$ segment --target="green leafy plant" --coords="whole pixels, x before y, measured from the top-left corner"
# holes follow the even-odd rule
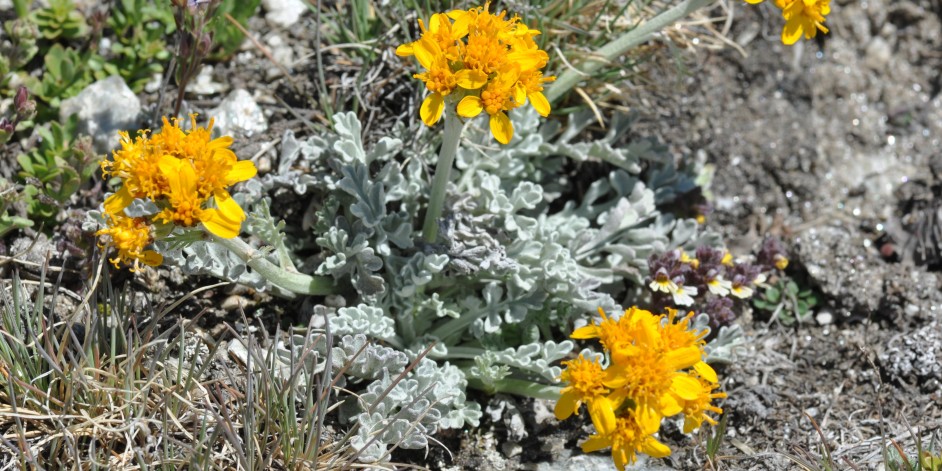
[[[3,28],[10,42],[0,42],[0,73],[0,87],[8,80],[7,73],[20,69],[31,60],[38,53],[39,49],[37,42],[40,37],[39,28],[28,18],[20,18],[3,23]]]
[[[58,108],[61,101],[77,94],[94,79],[91,68],[86,67],[89,58],[85,57],[76,50],[71,48],[65,48],[56,43],[49,49],[44,58],[45,67],[41,80],[31,76],[26,79],[26,84],[32,94],[53,108]],[[46,113],[40,112],[40,114],[48,118],[48,109]]]
[[[754,307],[771,313],[770,321],[777,321],[787,326],[793,325],[796,321],[800,323],[808,320],[813,313],[813,309],[819,302],[817,294],[809,287],[801,287],[792,279],[784,277],[778,279],[775,283],[770,285],[757,297],[753,301]]]
[[[16,186],[4,178],[0,177],[0,238],[14,230],[30,227],[34,224],[29,218],[10,214],[9,212],[13,205],[22,198]]]
[[[48,7],[34,11],[30,16],[37,26],[43,37],[50,40],[63,39],[75,39],[83,37],[88,33],[89,27],[84,17],[77,9],[72,0],[50,0]]]
[[[169,3],[140,0],[120,0],[116,5],[108,20],[108,26],[113,29],[117,40],[112,46],[108,57],[99,61],[97,67],[100,71],[96,75],[121,75],[133,91],[140,91],[146,82],[156,74],[161,74],[171,55],[165,39],[177,29]]]
[[[41,138],[39,146],[28,153],[19,155],[17,160],[21,167],[19,175],[25,182],[23,193],[27,203],[27,211],[30,216],[45,219],[51,219],[55,217],[61,205],[69,200],[93,174],[98,165],[100,158],[93,150],[90,139],[86,136],[77,139],[76,132],[77,119],[73,116],[64,124],[53,122],[47,126],[38,128],[37,132]]]
[[[245,1],[235,0],[224,0],[219,3],[213,19],[208,25],[213,39],[213,51],[210,57],[214,59],[221,59],[229,56],[238,49],[245,37],[243,29],[237,26],[227,19],[227,15],[244,27],[247,23],[248,19],[254,15],[260,4],[260,0],[249,0]]]

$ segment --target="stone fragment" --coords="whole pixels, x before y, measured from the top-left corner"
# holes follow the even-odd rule
[[[60,120],[64,121],[72,114],[78,114],[78,132],[92,136],[97,153],[107,153],[119,146],[118,131],[124,130],[134,132],[140,125],[141,102],[120,76],[115,75],[91,84],[74,97],[61,102],[59,112]]]
[[[236,89],[225,98],[220,105],[208,112],[210,117],[214,118],[214,133],[217,128],[220,135],[229,135],[237,133],[247,137],[267,130],[268,126],[267,120],[258,104],[254,100],[249,92],[243,89]]]
[[[265,18],[271,23],[280,27],[288,27],[294,25],[308,9],[301,0],[262,0],[262,5],[266,12]]]

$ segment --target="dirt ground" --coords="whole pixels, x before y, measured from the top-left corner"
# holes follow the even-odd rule
[[[937,231],[942,150],[942,1],[833,1],[828,23],[831,34],[787,48],[778,41],[781,23],[770,4],[757,7],[731,1],[733,20],[728,37],[739,47],[689,52],[686,76],[676,77],[676,68],[650,66],[648,80],[665,84],[638,98],[633,110],[641,115],[632,132],[640,136],[656,135],[679,155],[698,155],[715,168],[713,212],[707,224],[722,233],[734,253],[755,251],[766,233],[782,238],[792,261],[787,274],[819,293],[824,300],[810,321],[788,327],[770,321],[768,314],[748,313],[740,319],[749,339],[737,362],[721,371],[729,397],[723,406],[728,418],[727,437],[716,464],[719,469],[767,470],[800,469],[783,454],[807,457],[814,464],[826,445],[839,469],[882,469],[884,437],[915,453],[914,433],[927,445],[942,426],[942,295],[939,291],[940,240],[930,233]],[[605,469],[605,462],[586,461],[576,448],[581,431],[564,428],[539,434],[545,439],[535,450],[572,449],[558,455],[554,466],[535,453],[541,464],[517,467],[544,469]],[[642,469],[711,469],[703,452],[704,435],[691,440],[669,430],[661,435],[673,445],[674,455],[662,461],[638,465]]]
[[[713,185],[715,211],[709,224],[723,233],[733,251],[752,251],[767,232],[785,240],[793,263],[787,272],[820,292],[827,301],[817,309],[814,321],[791,327],[772,324],[758,314],[740,319],[750,338],[748,351],[725,371],[729,433],[721,466],[730,469],[786,469],[795,466],[778,454],[799,448],[817,453],[825,441],[841,468],[878,469],[884,436],[912,449],[911,427],[924,437],[942,427],[942,328],[938,268],[938,240],[933,237],[942,154],[942,3],[935,1],[879,1],[832,1],[829,35],[788,48],[778,42],[779,19],[768,17],[773,8],[753,8],[736,1],[730,37],[747,55],[730,47],[718,52],[698,52],[688,76],[680,80],[683,92],[646,98],[657,113],[648,113],[637,133],[655,133],[680,153],[703,153],[716,170]],[[702,457],[690,454],[669,459],[676,468],[695,469],[702,465]],[[812,417],[825,438],[812,426]]]

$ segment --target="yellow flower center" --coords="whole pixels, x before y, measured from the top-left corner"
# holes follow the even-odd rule
[[[502,81],[496,80],[490,82],[485,90],[481,94],[481,98],[484,109],[488,114],[493,115],[505,110],[509,110],[515,107],[512,91],[512,86]]]
[[[425,73],[414,76],[424,81],[429,91],[446,96],[452,92],[457,86],[457,79],[447,66],[442,67],[437,66]]]
[[[470,69],[480,71],[486,74],[490,74],[500,69],[506,61],[507,49],[495,36],[479,34],[469,35],[463,58],[465,66]]]

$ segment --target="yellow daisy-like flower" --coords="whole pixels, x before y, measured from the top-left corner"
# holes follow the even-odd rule
[[[117,269],[120,261],[132,266],[130,271],[138,271],[142,263],[151,266],[157,266],[162,263],[163,257],[153,250],[145,250],[145,247],[153,242],[152,228],[145,218],[135,218],[127,217],[122,213],[105,215],[109,226],[96,232],[96,236],[103,237],[106,241],[106,245],[113,247],[117,250],[117,256],[109,260]]]
[[[566,367],[559,379],[569,385],[561,391],[561,396],[555,407],[555,415],[558,420],[563,420],[577,412],[582,403],[586,403],[590,416],[597,431],[602,434],[608,434],[613,432],[615,427],[615,404],[606,397],[610,391],[603,385],[604,373],[598,359],[590,360],[581,355],[576,359],[562,363]]]
[[[482,87],[487,81],[487,76],[479,71],[468,69],[463,69],[457,72],[453,72],[448,60],[435,42],[428,38],[424,38],[413,44],[412,50],[420,63],[427,71],[413,76],[425,82],[427,88],[431,93],[423,102],[420,109],[420,115],[424,123],[429,126],[433,125],[440,119],[444,109],[444,98],[453,92],[458,87],[470,90]]]
[[[803,35],[806,39],[814,38],[819,30],[826,34],[829,30],[823,25],[826,15],[830,14],[830,0],[795,0],[788,2],[778,0],[777,3],[782,4],[783,15],[786,21],[781,38],[783,43],[787,45],[795,44]]]
[[[613,459],[619,470],[634,462],[639,452],[655,457],[670,455],[670,449],[654,438],[663,418],[684,414],[686,434],[705,422],[716,423],[707,413],[723,413],[721,409],[712,404],[713,400],[726,397],[725,393],[715,391],[718,387],[718,375],[704,360],[705,337],[709,330],[697,330],[692,327],[693,312],[679,318],[677,310],[668,309],[666,315],[659,315],[633,306],[616,320],[609,317],[599,308],[602,320],[575,330],[571,337],[577,339],[599,339],[610,359],[610,365],[602,370],[600,363],[588,361],[583,357],[564,363],[566,369],[560,377],[567,383],[556,406],[556,417],[563,420],[573,414],[585,401],[597,432],[583,444],[583,450],[589,452],[611,447]]]
[[[168,197],[170,205],[155,217],[165,223],[171,223],[181,227],[191,227],[200,222],[212,233],[223,238],[233,238],[239,234],[245,215],[241,207],[224,191],[214,194],[214,200],[218,208],[203,208],[205,200],[199,196],[197,174],[192,163],[186,160],[165,155],[160,164],[160,169],[167,177],[170,188]]]
[[[830,11],[830,0],[774,0],[775,5],[782,10],[786,22],[781,35],[782,44],[790,45],[794,44],[803,36],[807,39],[813,39],[819,31],[826,34],[830,31],[823,24]],[[749,4],[759,4],[764,0],[744,0]]]
[[[213,119],[205,127],[197,126],[195,115],[191,115],[191,130],[182,130],[180,120],[163,118],[163,128],[158,132],[143,131],[133,140],[127,132],[120,132],[122,148],[114,152],[111,160],[102,163],[104,174],[120,178],[123,184],[118,191],[105,200],[103,209],[110,226],[97,232],[118,250],[118,255],[112,262],[124,261],[138,268],[140,264],[157,265],[163,260],[155,251],[142,249],[154,240],[150,229],[152,220],[181,227],[191,227],[201,222],[211,233],[224,238],[236,237],[245,218],[244,210],[231,198],[227,187],[256,176],[257,170],[251,161],[240,161],[229,148],[233,141],[231,137],[212,138]],[[160,210],[155,216],[144,218],[129,218],[124,211],[136,199],[150,200]]]
[[[617,419],[614,431],[609,434],[597,434],[592,436],[581,445],[583,451],[587,453],[601,450],[610,447],[613,461],[616,466],[620,471],[624,471],[626,466],[632,464],[636,461],[638,452],[657,458],[667,457],[671,454],[670,448],[653,437],[660,425],[661,417],[649,414],[631,411]]]
[[[549,102],[543,94],[543,84],[552,81],[556,77],[545,77],[541,70],[548,63],[548,55],[538,47],[533,37],[541,33],[520,23],[518,17],[506,18],[506,11],[494,14],[488,11],[489,4],[479,7],[433,15],[428,28],[420,21],[421,36],[417,41],[401,45],[396,50],[397,55],[405,57],[414,55],[426,72],[413,75],[425,83],[430,95],[424,99],[420,109],[420,116],[426,125],[432,126],[442,117],[448,96],[457,95],[456,100],[448,102],[449,106],[457,105],[456,111],[459,116],[471,119],[486,110],[490,118],[490,130],[499,142],[507,144],[513,136],[513,127],[507,112],[530,102],[541,115],[548,116],[551,110]]]
[[[104,160],[101,165],[105,179],[112,176],[121,178],[123,183],[119,191],[106,199],[104,204],[105,212],[112,214],[116,214],[122,211],[136,198],[157,199],[167,190],[167,181],[158,170],[158,163],[162,154],[162,149],[151,144],[147,136],[147,131],[142,131],[136,139],[132,139],[126,131],[119,132],[121,149],[113,152],[113,161]]]

